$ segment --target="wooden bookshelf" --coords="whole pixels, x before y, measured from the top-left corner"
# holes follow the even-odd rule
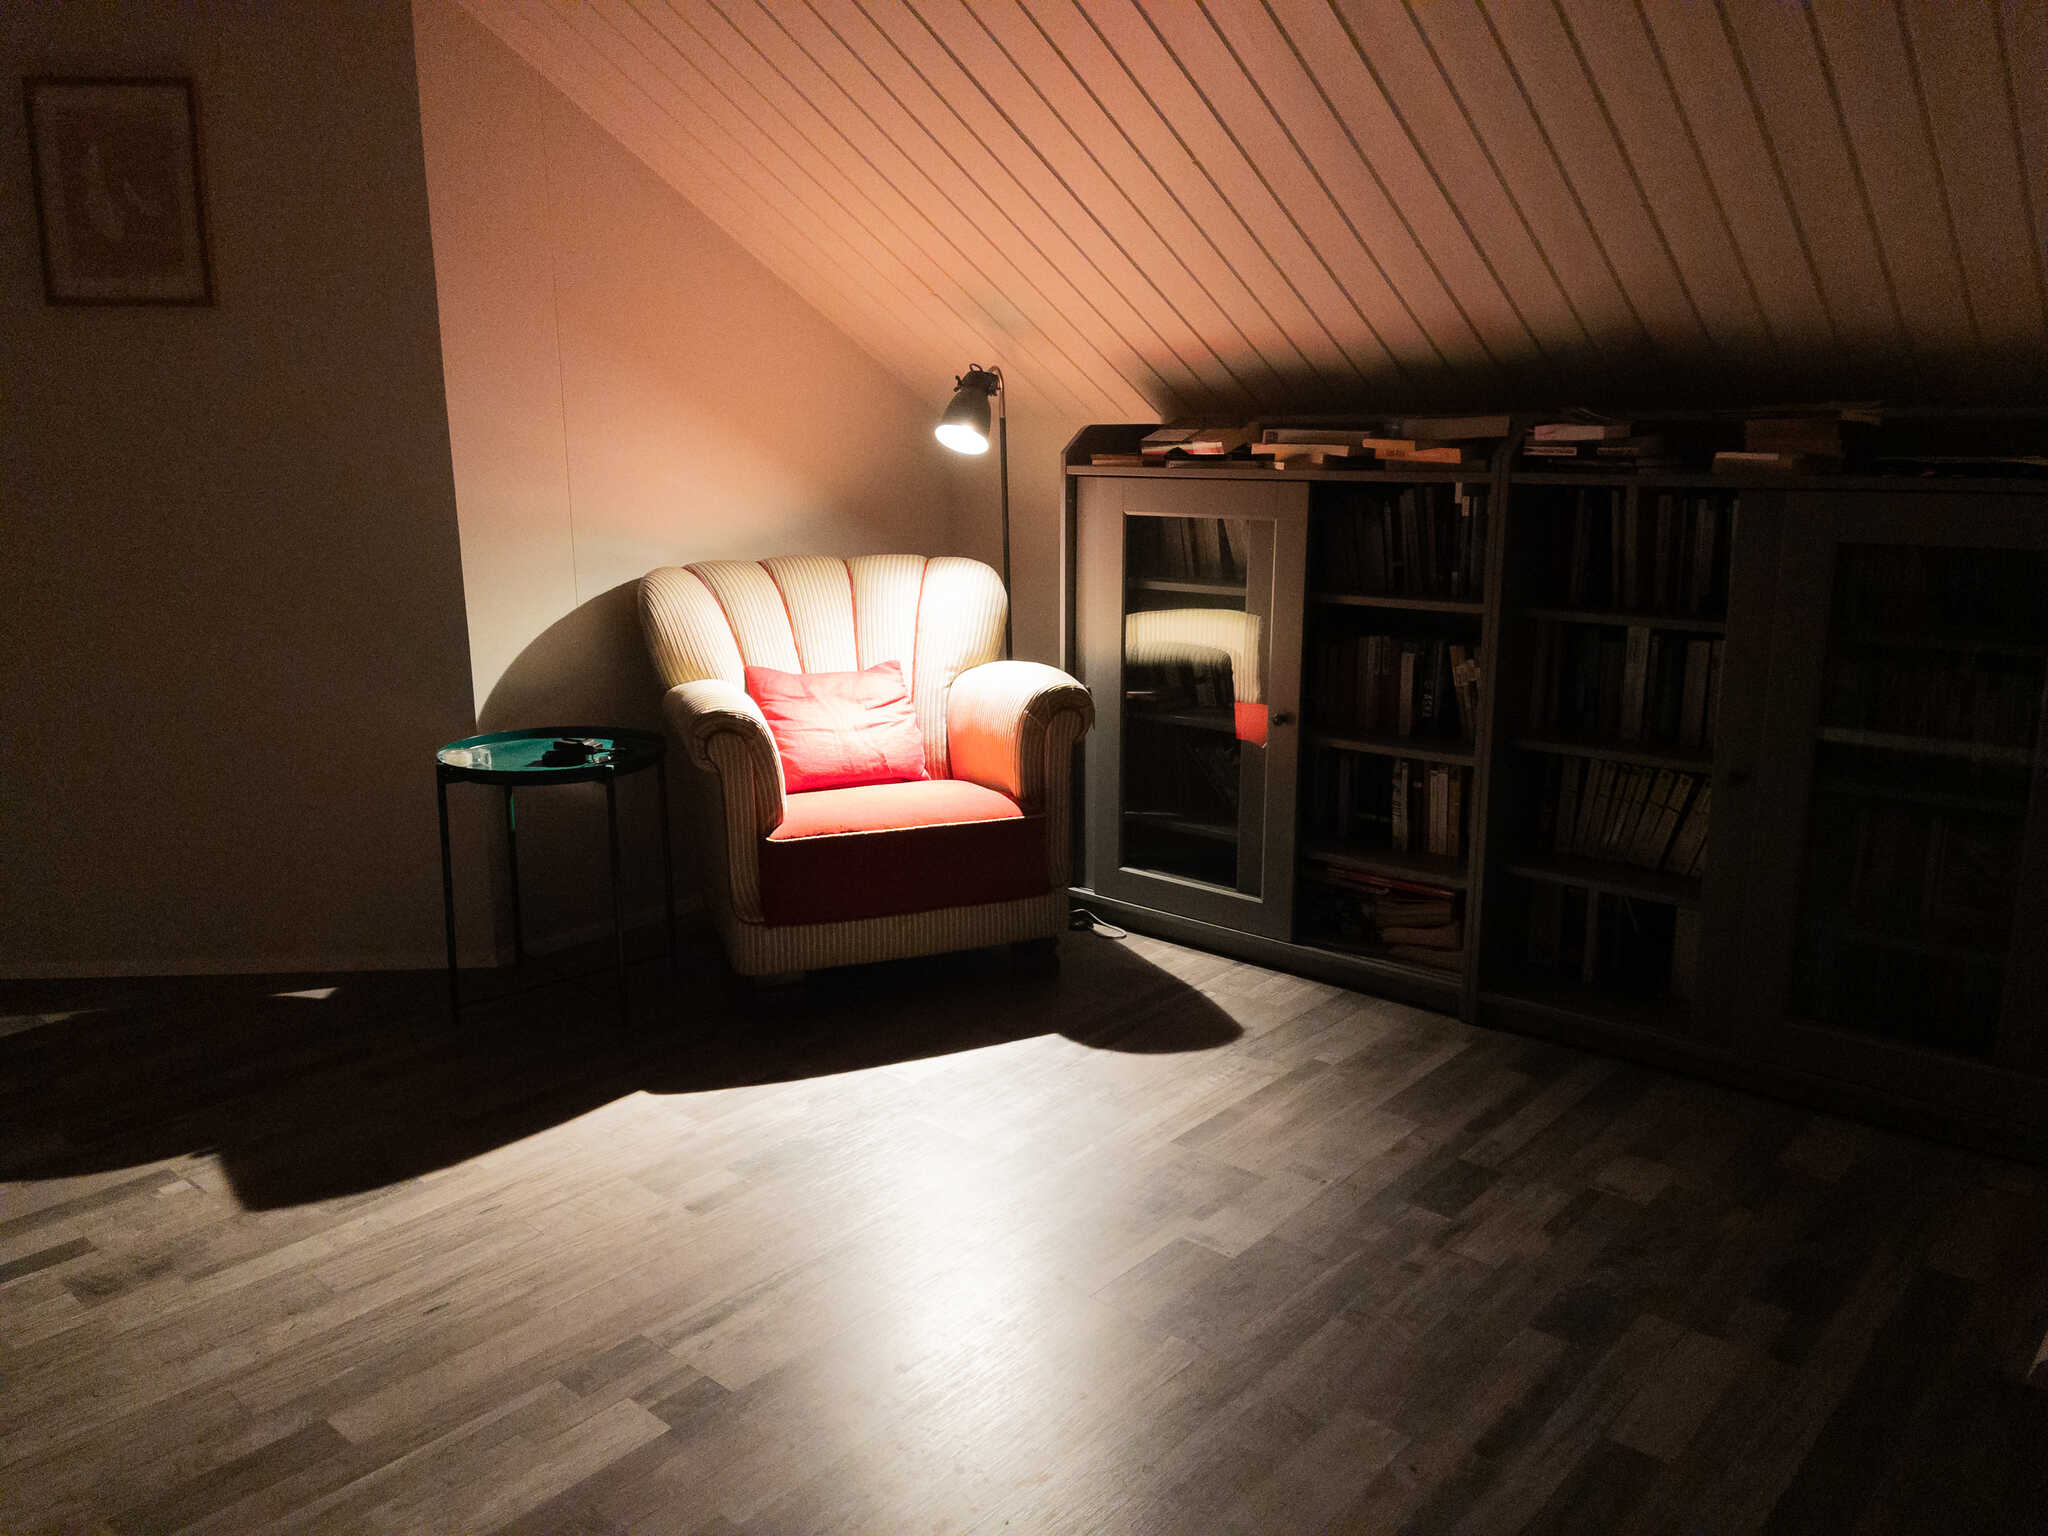
[[[1380,734],[1366,735],[1348,731],[1319,729],[1309,732],[1309,741],[1313,745],[1341,751],[1400,758],[1407,758],[1472,767],[1477,760],[1471,743],[1448,742],[1438,739]]]
[[[1606,861],[1561,855],[1550,855],[1539,858],[1514,859],[1505,866],[1507,873],[1518,877],[1686,908],[1696,908],[1700,903],[1701,883],[1698,879]]]
[[[1599,739],[1547,736],[1523,736],[1514,738],[1513,745],[1526,751],[1610,761],[1703,774],[1712,771],[1713,756],[1710,750],[1654,747],[1638,743]]]
[[[1525,618],[1563,623],[1688,632],[1720,635],[1726,632],[1725,619],[1675,615],[1652,612],[1627,612],[1587,608],[1529,607],[1520,611]]]
[[[1336,592],[1323,591],[1310,594],[1309,602],[1326,606],[1386,610],[1396,612],[1452,614],[1483,616],[1488,610],[1483,602],[1458,599],[1446,599],[1379,594]]]
[[[1224,597],[1241,597],[1245,590],[1243,582],[1220,582],[1159,578],[1132,578],[1129,584],[1136,590],[1171,594]]]
[[[1075,440],[1067,482],[1076,589],[1070,644],[1098,698],[1119,693],[1119,602],[1237,607],[1258,589],[1274,594],[1260,621],[1277,672],[1258,695],[1272,712],[1265,746],[1236,745],[1229,709],[1127,710],[1187,727],[1172,739],[1237,751],[1246,764],[1246,827],[1211,829],[1237,839],[1240,890],[1208,897],[1195,881],[1129,881],[1090,845],[1081,885],[1135,925],[1406,999],[1442,998],[1461,1015],[1876,1112],[1891,1104],[1917,1129],[1943,1124],[2048,1158],[2048,776],[2040,720],[2020,745],[2011,698],[2048,682],[2048,598],[2029,608],[2033,563],[2048,561],[2048,479],[1527,469],[1513,434],[1485,467],[1280,470],[1249,464],[1127,469],[1075,462],[1087,449],[1128,452],[1145,430],[1099,428]],[[1244,585],[1121,570],[1121,517],[1221,516],[1280,531]],[[1405,651],[1454,644],[1479,668],[1476,707],[1457,699],[1456,735],[1398,735],[1381,692],[1387,652],[1375,649],[1325,675],[1333,647],[1385,639]],[[1324,545],[1334,517],[1385,518],[1409,490],[1413,507],[1485,507],[1483,548],[1451,544],[1458,590],[1445,584],[1443,535],[1419,587],[1412,543],[1385,591],[1372,573],[1392,569],[1392,531],[1348,573]],[[1371,943],[1373,913],[1328,905],[1367,888],[1360,875],[1449,894],[1463,931],[1458,970],[1419,967]],[[1428,852],[1412,799],[1417,775],[1459,775],[1459,855]],[[2009,885],[1984,933],[1911,912],[1947,912],[1938,883],[1982,879]],[[1814,993],[1799,945],[1855,944],[1868,959]],[[1573,852],[1558,837],[1564,783],[1586,792],[1601,768],[1601,827],[1571,826]],[[1857,569],[1918,560],[1927,571],[1856,609]],[[1841,657],[1872,674],[1921,667],[1915,689],[1841,683]],[[1405,851],[1390,848],[1390,785],[1410,785]],[[1903,887],[1906,917],[1841,892]],[[1951,1039],[1941,1020],[1952,1010],[1975,1021]],[[1112,779],[1091,777],[1089,799],[1119,793]],[[1089,585],[1097,568],[1114,571],[1114,593]],[[1688,841],[1665,828],[1700,812]]]
[[[2029,749],[1982,742],[1840,727],[1821,727],[1814,732],[1816,740],[1841,745],[1856,746],[1901,753],[2021,766],[2032,762],[2034,754]]]
[[[1152,723],[1222,734],[1234,734],[1236,727],[1233,713],[1229,709],[1210,707],[1166,708],[1132,702],[1126,704],[1126,713],[1133,719]]]
[[[1456,890],[1464,889],[1469,884],[1465,860],[1445,856],[1367,849],[1309,842],[1303,845],[1301,857],[1311,867],[1322,866]]]
[[[1430,966],[1390,952],[1385,947],[1363,943],[1355,943],[1335,938],[1319,937],[1305,941],[1313,946],[1330,952],[1422,974],[1442,977],[1448,984],[1457,985],[1467,966],[1463,950],[1443,952],[1460,955],[1460,963],[1454,966]]]

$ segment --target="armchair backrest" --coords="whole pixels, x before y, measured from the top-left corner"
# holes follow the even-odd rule
[[[947,778],[946,713],[948,691],[959,672],[998,658],[1007,598],[998,575],[982,562],[956,557],[876,555],[857,557],[797,556],[754,561],[715,561],[654,569],[640,583],[640,612],[650,654],[666,688],[715,677],[743,687],[747,664],[803,673],[853,671],[893,659],[903,666],[925,741],[927,773]]]

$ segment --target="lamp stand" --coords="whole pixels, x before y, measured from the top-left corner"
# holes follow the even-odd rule
[[[1007,397],[1002,399],[998,424],[1001,530],[1001,575],[1005,593],[1005,610],[1003,644],[1003,658],[1010,659],[1012,655],[1012,617],[1014,597],[1011,581],[1011,541],[1007,457]]]

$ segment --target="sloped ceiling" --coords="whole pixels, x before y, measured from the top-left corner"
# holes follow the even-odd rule
[[[1756,401],[1830,397],[2035,401],[2048,377],[2048,3],[2005,0],[1048,0],[466,0],[474,14],[681,192],[916,390],[934,394],[969,360],[1002,363],[1017,386],[1061,413],[1102,420],[1380,407]]]

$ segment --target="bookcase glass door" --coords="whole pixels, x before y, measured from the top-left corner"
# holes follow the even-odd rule
[[[2042,715],[2048,680],[2048,552],[2038,532],[1978,508],[1944,520],[1956,499],[1926,496],[1920,539],[1907,541],[1852,524],[1789,529],[1785,572],[1793,592],[1818,584],[1824,600],[1809,607],[1795,658],[1782,633],[1774,652],[1803,683],[1774,698],[1774,732],[1797,724],[1802,786],[1779,778],[1800,818],[1787,889],[1795,902],[1784,932],[1783,1011],[1792,1020],[1949,1059],[2038,1068],[2042,857]]]
[[[1265,485],[1174,486],[1172,497],[1161,496],[1155,481],[1094,481],[1084,502],[1082,557],[1096,562],[1082,596],[1104,612],[1089,627],[1098,640],[1088,679],[1107,723],[1090,778],[1090,879],[1103,894],[1283,938],[1291,909],[1292,801],[1300,639],[1299,598],[1277,603],[1276,593],[1301,590],[1302,521]]]

